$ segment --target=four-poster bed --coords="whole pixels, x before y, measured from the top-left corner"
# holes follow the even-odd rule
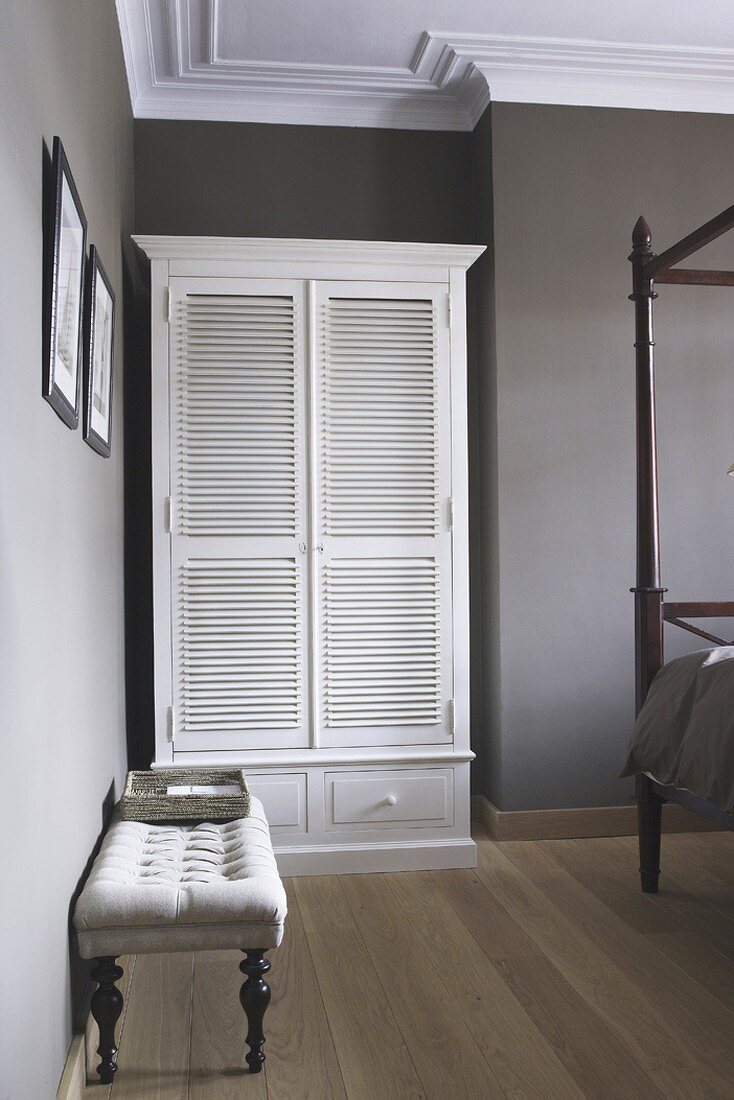
[[[634,588],[635,616],[636,711],[639,717],[654,678],[664,665],[664,622],[684,628],[720,647],[733,644],[685,620],[734,616],[734,601],[706,602],[667,602],[664,597],[667,590],[662,586],[660,568],[658,480],[654,369],[653,306],[655,284],[734,286],[734,272],[676,268],[677,264],[734,227],[734,205],[659,255],[653,254],[650,228],[641,216],[636,223],[632,237],[633,294],[636,324],[637,450],[637,580]],[[659,875],[662,807],[665,801],[673,801],[730,829],[734,827],[734,816],[698,792],[657,781],[653,769],[639,763],[636,778],[641,885],[644,892],[657,892]],[[728,767],[734,772],[734,758]]]

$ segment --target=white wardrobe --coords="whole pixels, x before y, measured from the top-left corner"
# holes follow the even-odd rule
[[[469,732],[465,272],[484,249],[471,246],[265,239],[138,236],[135,240],[151,260],[154,633],[156,766],[241,765],[268,814],[281,873],[290,874],[473,866],[476,852],[469,831]]]

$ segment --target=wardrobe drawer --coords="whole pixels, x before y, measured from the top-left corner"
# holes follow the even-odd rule
[[[362,828],[408,827],[430,825],[453,825],[453,771],[449,769],[432,769],[384,769],[359,772],[327,772],[325,776],[326,788],[327,829],[336,830]]]
[[[262,802],[273,835],[285,833],[302,833],[307,831],[306,773],[266,774],[248,773],[247,779],[250,792]]]

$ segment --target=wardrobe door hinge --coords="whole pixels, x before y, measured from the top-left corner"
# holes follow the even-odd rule
[[[170,287],[166,286],[164,290],[164,318],[167,324],[171,322],[171,294]]]
[[[167,712],[167,726],[166,733],[168,743],[173,743],[175,730],[175,712],[173,706],[169,706]]]
[[[172,533],[173,523],[173,510],[172,499],[169,495],[165,500],[164,520],[165,526],[166,533]]]
[[[448,705],[448,719],[449,733],[453,736],[455,733],[455,699],[450,699]]]
[[[447,320],[450,328],[452,324],[452,302],[451,297],[449,294],[447,297]]]
[[[447,519],[449,531],[454,529],[454,502],[453,498],[449,498],[447,506]]]

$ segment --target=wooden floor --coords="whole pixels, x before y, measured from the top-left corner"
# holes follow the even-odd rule
[[[296,879],[287,883],[290,908],[284,945],[272,954],[273,1001],[266,1017],[268,1062],[259,1077],[243,1072],[244,1020],[238,1001],[238,953],[155,956],[126,960],[129,986],[113,1100],[446,1100],[632,1098],[734,1099],[734,834],[705,833],[664,837],[664,885],[657,897],[639,893],[632,838],[502,843],[480,838],[478,870]],[[84,1100],[108,1096],[110,1089],[88,1085]]]

